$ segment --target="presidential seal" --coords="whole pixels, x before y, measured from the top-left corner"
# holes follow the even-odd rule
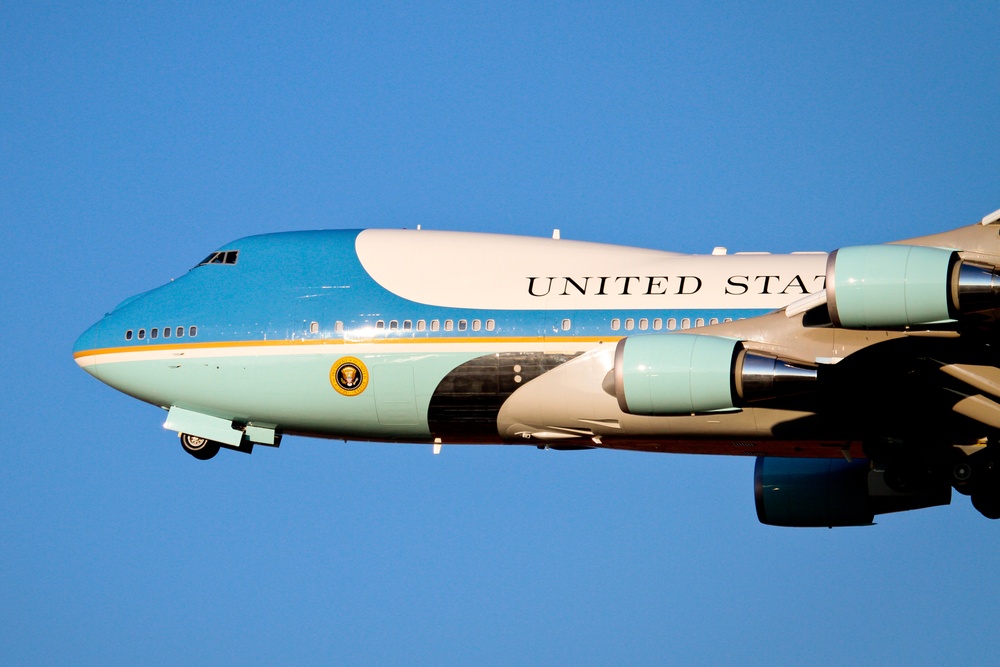
[[[347,396],[354,396],[363,392],[367,386],[369,378],[367,369],[361,360],[353,357],[345,357],[340,359],[331,367],[330,380],[332,387],[341,394]]]

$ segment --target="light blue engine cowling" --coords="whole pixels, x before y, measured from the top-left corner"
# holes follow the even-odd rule
[[[871,525],[875,513],[871,505],[868,488],[869,460],[860,459],[849,462],[842,459],[805,459],[758,457],[755,466],[755,497],[758,519],[763,524],[791,527],[831,527]]]
[[[655,334],[628,337],[619,341],[616,349],[613,382],[606,385],[606,390],[616,397],[624,413],[647,416],[685,415],[737,409],[747,403],[809,392],[814,388],[818,371],[816,364],[785,360],[759,352],[746,350],[741,341],[723,337],[694,334]]]
[[[952,270],[958,256],[954,251],[936,248],[898,245],[877,245],[841,248],[830,255],[828,262],[826,288],[830,317],[836,326],[862,329],[885,328],[942,322],[954,318],[953,301],[950,293]]]
[[[896,328],[945,322],[967,315],[1000,309],[1000,272],[995,266],[962,260],[957,252],[947,249],[900,245],[843,247],[832,253],[828,258],[826,280],[827,308],[833,325],[846,328],[863,329]]]
[[[689,334],[631,336],[620,341],[616,351],[615,384],[617,397],[624,412],[639,415],[678,415],[731,409],[736,407],[736,394],[733,379],[733,371],[737,357],[744,347],[738,340],[720,337]]]
[[[780,458],[776,457],[758,457],[755,466],[754,492],[758,518],[763,524],[790,527],[832,527],[871,525],[875,515],[950,504],[952,486],[939,480],[906,492],[895,491],[884,484],[883,473],[866,460]]]

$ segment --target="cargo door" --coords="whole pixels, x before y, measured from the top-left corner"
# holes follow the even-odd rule
[[[415,425],[419,423],[416,404],[414,377],[412,366],[399,364],[374,366],[372,377],[377,416],[380,424],[397,426],[404,425]]]

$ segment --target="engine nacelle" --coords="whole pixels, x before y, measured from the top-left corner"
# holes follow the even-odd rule
[[[950,504],[951,487],[943,483],[914,492],[904,493],[893,491],[884,482],[881,471],[873,469],[869,460],[813,459],[758,457],[755,466],[755,499],[758,518],[762,524],[789,527],[834,527],[870,525],[878,514]]]
[[[623,412],[642,416],[669,416],[733,410],[751,402],[803,393],[812,390],[817,376],[816,365],[795,362],[756,352],[747,351],[739,340],[696,334],[654,334],[624,338],[617,344],[613,374],[604,389],[616,397]]]
[[[863,329],[893,328],[937,323],[952,320],[962,315],[994,309],[1000,306],[1000,275],[995,267],[962,261],[955,251],[932,247],[897,245],[878,245],[842,248],[830,254],[827,265],[826,283],[827,305],[831,320],[837,327]]]

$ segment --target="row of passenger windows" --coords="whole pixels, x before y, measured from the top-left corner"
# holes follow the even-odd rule
[[[162,335],[163,339],[168,339],[172,336],[176,338],[183,338],[185,335],[185,327],[181,326],[174,328],[170,327],[158,328],[153,328],[148,331],[148,339],[157,339]],[[136,332],[131,329],[127,330],[125,334],[125,340],[132,341],[134,337],[139,340],[143,340],[147,338],[147,329],[141,328]],[[190,326],[187,329],[187,337],[196,337],[198,332],[197,326]]]
[[[441,320],[434,319],[429,321],[421,320],[414,322],[410,320],[402,320],[402,327],[399,320],[389,320],[387,328],[384,320],[376,320],[375,327],[377,331],[398,331],[442,331],[450,332],[456,330],[456,321],[451,319]],[[638,321],[638,330],[664,330],[664,322],[663,318],[641,318],[637,320],[633,318],[625,318],[624,329],[630,331],[635,329]],[[183,338],[185,334],[185,326],[175,327],[153,328],[148,331],[148,339],[169,338]],[[489,319],[484,321],[475,318],[471,322],[471,331],[490,330],[495,331],[495,320]],[[134,339],[143,340],[147,338],[147,330],[143,328],[136,332],[130,328],[125,334],[125,340],[130,341]],[[460,319],[457,323],[457,330],[461,332],[469,330],[470,320]],[[674,318],[665,319],[666,330],[677,330],[678,319]],[[611,319],[611,329],[615,331],[621,330],[623,321],[619,318]],[[571,320],[567,318],[560,321],[560,330],[567,331],[571,330]],[[691,318],[682,318],[679,325],[682,330],[691,328]],[[343,321],[336,321],[334,328],[335,333],[343,333],[345,327]],[[312,321],[309,328],[311,334],[319,334],[319,322]],[[187,327],[187,337],[197,337],[197,326]],[[695,318],[695,327],[705,326],[705,318]],[[707,321],[711,325],[720,323],[718,318],[712,318]],[[725,318],[722,322],[731,322],[732,318]]]
[[[442,330],[448,332],[455,330],[457,325],[457,331],[466,331],[470,329],[470,321],[465,319],[455,320],[447,319],[442,321],[436,319],[428,321],[420,319],[415,322],[411,320],[388,320],[388,328],[385,320],[379,320],[375,322],[375,330],[380,331],[399,331],[415,331],[420,332],[427,331],[436,332]],[[495,320],[489,319],[483,321],[479,319],[472,319],[471,324],[471,331],[479,331],[485,328],[486,331],[494,331],[496,327]],[[336,321],[334,327],[335,333],[344,333],[344,322]],[[311,322],[309,332],[315,334],[319,332],[319,326],[318,322]]]
[[[655,318],[650,321],[648,318],[641,318],[637,320],[633,318],[626,318],[624,321],[624,329],[630,331],[636,329],[636,323],[638,322],[638,330],[646,330],[651,329],[657,331],[664,329],[664,320],[661,318]],[[675,318],[669,318],[665,320],[666,326],[666,330],[674,330],[678,328],[678,320]],[[622,320],[618,318],[611,319],[611,329],[618,332],[622,327]],[[691,318],[682,318],[680,321],[680,329],[684,330],[691,328]],[[698,327],[705,326],[705,318],[696,318],[693,326]],[[714,325],[719,323],[719,318],[711,318],[707,321],[709,325]],[[725,318],[722,322],[731,322],[733,318]]]
[[[417,320],[414,328],[414,322],[410,320],[402,320],[402,327],[397,319],[388,321],[388,331],[427,331],[436,332],[442,330],[448,332],[455,330],[455,321],[449,319],[443,321],[443,328],[441,320],[430,320],[429,324],[424,320]],[[635,329],[660,331],[665,329],[671,331],[678,329],[678,320],[674,318],[655,318],[651,320],[647,318],[625,318],[624,329],[630,331]],[[465,331],[469,329],[469,321],[460,318],[457,322],[457,331]],[[610,323],[612,331],[622,330],[622,319],[614,318]],[[484,327],[480,319],[473,319],[471,323],[471,331],[479,331]],[[559,328],[563,331],[569,331],[572,326],[571,319],[562,319]],[[682,318],[679,323],[682,330],[691,328],[691,318]],[[495,331],[495,321],[488,318],[485,322],[485,331]],[[386,321],[380,319],[374,324],[377,331],[386,331]],[[336,321],[334,328],[335,333],[344,333],[344,322]],[[319,334],[319,323],[314,321],[310,325],[310,333]],[[699,327],[705,326],[705,318],[696,318],[694,326]],[[721,321],[717,318],[710,318],[707,324],[714,325]],[[732,318],[724,318],[723,322],[733,322]]]

